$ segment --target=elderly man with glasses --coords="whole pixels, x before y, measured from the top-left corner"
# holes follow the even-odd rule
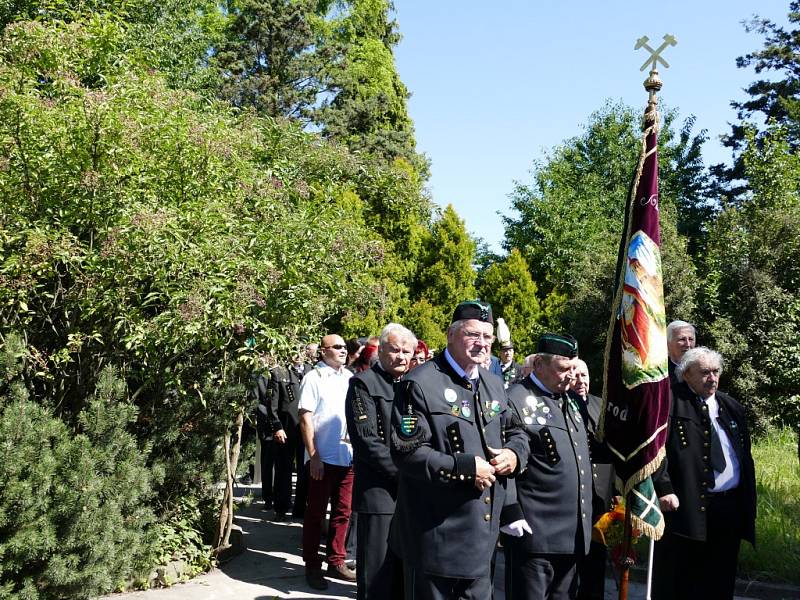
[[[299,411],[302,438],[305,446],[309,475],[308,499],[303,526],[303,557],[306,567],[306,579],[309,586],[319,590],[326,589],[328,585],[323,576],[318,550],[322,523],[329,498],[332,505],[327,542],[327,576],[348,581],[356,581],[355,572],[346,566],[345,542],[351,513],[353,474],[352,461],[353,453],[347,430],[345,404],[351,372],[346,369],[347,349],[344,341],[339,335],[327,335],[322,339],[319,349],[322,359],[303,379],[300,390]]]
[[[390,534],[390,546],[403,560],[405,597],[419,599],[485,599],[491,597],[490,565],[499,533],[501,514],[506,503],[507,476],[514,476],[527,461],[527,442],[518,425],[513,425],[506,403],[502,380],[480,367],[490,352],[494,340],[492,311],[489,305],[474,300],[457,305],[447,335],[446,351],[412,371],[397,384],[392,421],[392,453],[399,472],[397,504]]]

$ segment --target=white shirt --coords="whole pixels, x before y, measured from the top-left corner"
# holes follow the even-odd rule
[[[714,487],[709,491],[713,493],[717,492],[721,492],[732,489],[738,486],[740,479],[740,465],[734,448],[729,438],[727,431],[718,423],[719,409],[719,405],[714,394],[704,401],[708,407],[708,412],[711,423],[717,433],[726,461],[726,466],[723,472],[714,471]]]
[[[300,388],[299,410],[311,412],[314,431],[314,444],[317,452],[323,463],[341,466],[351,466],[353,453],[347,432],[345,412],[345,404],[351,372],[343,367],[337,370],[321,361],[303,378]],[[305,460],[310,458],[306,449]]]

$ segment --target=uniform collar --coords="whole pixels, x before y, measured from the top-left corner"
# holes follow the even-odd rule
[[[458,365],[449,352],[450,351],[446,348],[444,352],[445,358],[450,365],[453,370],[462,378],[468,380],[472,380],[467,374],[465,370]],[[475,373],[475,379],[479,379],[479,371],[476,366]]]
[[[531,381],[538,387],[545,392],[551,396],[555,398],[556,394],[548,389],[535,375],[532,371],[530,377]]]

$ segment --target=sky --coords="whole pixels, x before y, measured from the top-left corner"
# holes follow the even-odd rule
[[[703,148],[706,165],[730,161],[730,155],[717,139],[736,118],[729,102],[746,98],[742,89],[757,78],[753,70],[736,68],[736,57],[763,47],[763,35],[746,32],[742,23],[757,15],[786,25],[789,0],[703,0],[650,3],[615,0],[497,0],[395,0],[395,15],[403,38],[395,50],[398,72],[411,93],[408,110],[414,122],[418,149],[432,161],[428,189],[439,206],[453,205],[471,233],[487,242],[493,250],[500,251],[504,233],[500,214],[512,215],[508,197],[516,181],[530,183],[533,162],[559,143],[580,134],[590,115],[609,100],[644,109],[648,96],[642,84],[648,73],[639,69],[650,53],[633,49],[638,38],[648,36],[650,47],[657,48],[668,33],[679,41],[661,54],[671,67],[659,69],[663,84],[659,101],[679,112],[679,121],[692,114],[696,117],[695,132],[706,129],[710,138]]]

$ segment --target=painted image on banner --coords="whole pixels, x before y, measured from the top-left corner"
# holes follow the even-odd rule
[[[623,383],[629,389],[646,382],[654,382],[662,379],[668,375],[666,336],[666,319],[663,295],[661,259],[658,245],[641,230],[632,235],[628,250],[622,301],[621,305],[623,361]]]

